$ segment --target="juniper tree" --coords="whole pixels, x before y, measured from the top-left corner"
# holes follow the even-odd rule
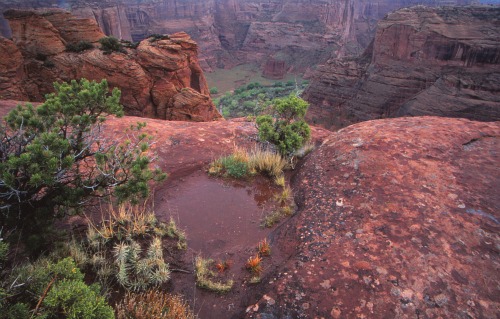
[[[160,171],[149,169],[151,158],[147,153],[152,141],[146,134],[131,134],[130,138],[119,142],[103,135],[103,124],[108,116],[123,116],[123,107],[119,104],[120,92],[116,87],[110,93],[105,79],[99,83],[83,79],[69,83],[55,83],[55,93],[47,95],[45,102],[36,108],[32,104],[19,105],[6,116],[0,126],[0,207],[2,224],[10,225],[35,223],[36,220],[50,221],[53,217],[75,212],[74,208],[82,207],[91,196],[106,196],[112,193],[121,200],[148,196],[148,181],[165,177]]]
[[[301,147],[310,137],[310,128],[304,119],[308,106],[307,102],[291,93],[288,97],[273,100],[271,109],[273,113],[259,116],[256,119],[260,139],[274,144],[283,155],[289,155]]]

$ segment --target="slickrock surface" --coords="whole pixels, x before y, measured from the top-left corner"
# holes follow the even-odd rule
[[[499,26],[500,7],[431,8],[419,6],[390,13],[387,17],[379,22],[374,42],[363,55],[357,58],[333,59],[319,68],[305,94],[305,98],[313,104],[308,115],[309,121],[328,127],[342,127],[352,123],[371,119],[411,115],[433,115],[451,117],[461,117],[483,121],[500,120],[500,30]]]
[[[462,5],[474,3],[475,0],[293,0],[274,1],[264,0],[157,0],[153,1],[117,0],[92,1],[74,0],[60,1],[54,0],[6,0],[0,4],[0,11],[4,8],[17,8],[64,6],[80,17],[95,19],[106,34],[111,34],[124,39],[138,41],[153,33],[172,33],[184,31],[200,44],[201,50],[200,62],[206,72],[215,67],[231,67],[239,63],[258,63],[264,70],[267,60],[279,59],[286,62],[287,71],[299,72],[326,60],[330,55],[339,56],[361,50],[369,44],[374,33],[377,20],[381,19],[389,12],[402,7],[420,4],[434,6],[445,5]],[[7,30],[1,30],[4,35],[8,35]]]
[[[198,45],[185,33],[181,32],[173,34],[168,38],[154,41],[143,40],[136,49],[127,49],[123,52],[115,52],[107,54],[97,48],[77,53],[66,51],[66,44],[81,41],[94,42],[95,46],[100,46],[96,41],[104,36],[94,20],[75,18],[70,14],[61,10],[37,11],[22,11],[10,10],[4,15],[9,19],[13,33],[13,43],[3,37],[0,41],[0,47],[5,48],[0,55],[6,55],[6,59],[0,62],[6,64],[6,68],[0,69],[0,94],[3,98],[42,101],[45,94],[53,91],[53,82],[84,78],[95,80],[107,79],[111,87],[119,87],[123,93],[121,101],[128,115],[175,120],[208,121],[221,118],[212,102],[206,81],[198,61]]]
[[[293,185],[300,210],[294,220],[282,228],[274,244],[290,249],[290,244],[297,241],[296,254],[275,277],[264,278],[268,285],[259,304],[249,307],[248,318],[496,318],[500,312],[499,270],[500,264],[500,193],[499,153],[500,149],[500,124],[433,117],[415,117],[368,121],[351,126],[332,134],[302,165]]]

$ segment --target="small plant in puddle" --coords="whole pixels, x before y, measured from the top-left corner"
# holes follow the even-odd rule
[[[261,224],[262,227],[271,228],[281,220],[283,216],[280,210],[277,210],[270,213],[265,216],[264,217]]]
[[[218,273],[223,273],[227,270],[231,268],[232,264],[232,262],[227,260],[223,261],[218,261],[215,265],[216,269],[220,272]]]
[[[260,241],[258,245],[258,252],[260,256],[270,256],[271,254],[271,249],[269,244],[267,241],[267,239],[263,239],[265,240]]]
[[[285,186],[281,193],[280,193],[275,196],[275,200],[279,203],[277,204],[283,205],[287,204],[292,198],[292,192],[291,188],[287,186],[286,188]]]
[[[260,275],[262,272],[262,264],[261,266],[262,259],[259,255],[258,252],[256,255],[249,258],[245,266],[254,276],[260,276]]]
[[[177,246],[178,250],[185,250],[187,247],[187,241],[186,236],[184,231],[180,230],[172,217],[171,217],[168,224],[167,223],[166,235],[171,238],[174,239],[178,239]]]
[[[279,186],[284,188],[285,186],[285,177],[284,175],[280,175],[276,177],[275,176],[274,181],[275,185]]]
[[[195,261],[195,265],[196,283],[198,287],[219,293],[225,293],[229,292],[232,288],[234,282],[233,280],[229,280],[225,282],[218,281],[214,272],[210,270],[214,262],[213,260],[209,259],[205,259],[201,257],[196,257]]]
[[[282,206],[280,210],[283,216],[288,217],[292,215],[293,215],[293,207],[289,205],[283,207]]]

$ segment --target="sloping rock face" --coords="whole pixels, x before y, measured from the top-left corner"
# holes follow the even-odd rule
[[[13,42],[7,39],[0,37],[0,99],[8,99],[21,100],[25,99],[27,95],[23,91],[21,84],[23,77],[24,79],[23,58],[21,52]]]
[[[214,67],[231,67],[239,63],[257,63],[263,67],[269,59],[281,59],[290,67],[287,71],[300,72],[325,60],[332,55],[341,56],[347,53],[356,53],[369,44],[375,30],[376,22],[389,12],[402,7],[419,4],[432,5],[463,5],[477,2],[473,0],[344,0],[285,0],[279,1],[257,0],[160,0],[154,1],[118,0],[94,1],[70,0],[62,2],[77,16],[95,19],[107,35],[111,34],[124,39],[138,41],[153,33],[171,33],[185,31],[201,45],[201,64],[207,72]],[[0,5],[0,9],[19,6],[30,6],[34,7],[60,5],[60,1],[52,0],[27,0],[21,1],[12,0]]]
[[[440,8],[415,7],[408,9],[402,9],[389,15],[379,23],[373,45],[369,47],[363,55],[357,58],[333,59],[319,68],[305,94],[306,99],[312,103],[308,117],[311,122],[328,127],[341,127],[353,123],[371,119],[400,116],[432,115],[454,117],[463,117],[476,120],[491,121],[500,119],[500,28],[498,28],[500,13],[500,7],[484,7]]]
[[[97,48],[79,53],[65,51],[66,44],[83,40],[93,42],[104,36],[97,26],[94,20],[76,18],[64,11],[31,12],[11,10],[5,15],[12,24],[13,40],[24,56],[23,67],[25,74],[20,76],[19,85],[11,85],[26,94],[20,97],[33,101],[42,101],[44,95],[53,90],[52,83],[56,81],[69,81],[73,79],[85,78],[93,80],[107,79],[111,87],[119,87],[122,92],[121,102],[129,115],[175,120],[210,121],[221,117],[211,101],[207,84],[197,58],[198,50],[197,44],[185,33],[177,33],[160,40],[143,40],[136,49],[127,49],[123,52],[115,52],[107,54]],[[10,93],[5,98],[18,98]],[[9,43],[7,39],[0,43]],[[7,88],[9,92],[15,89]]]
[[[296,243],[296,254],[273,278],[264,278],[262,282],[269,282],[258,305],[258,317],[254,311],[246,317],[253,318],[496,318],[500,309],[498,268],[500,264],[500,212],[498,156],[500,137],[500,124],[434,117],[413,117],[362,122],[333,133],[301,166],[292,184],[300,210],[291,223],[281,228],[272,245],[291,251]]]

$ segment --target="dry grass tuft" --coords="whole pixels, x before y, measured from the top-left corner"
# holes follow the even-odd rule
[[[173,295],[157,290],[153,290],[142,293],[136,294],[127,294],[117,307],[117,319],[195,319],[196,317],[191,310],[186,302],[179,296]]]
[[[249,166],[259,173],[267,175],[276,178],[283,175],[283,170],[287,167],[287,162],[279,153],[266,149],[260,148],[256,148],[251,151],[249,158]]]

